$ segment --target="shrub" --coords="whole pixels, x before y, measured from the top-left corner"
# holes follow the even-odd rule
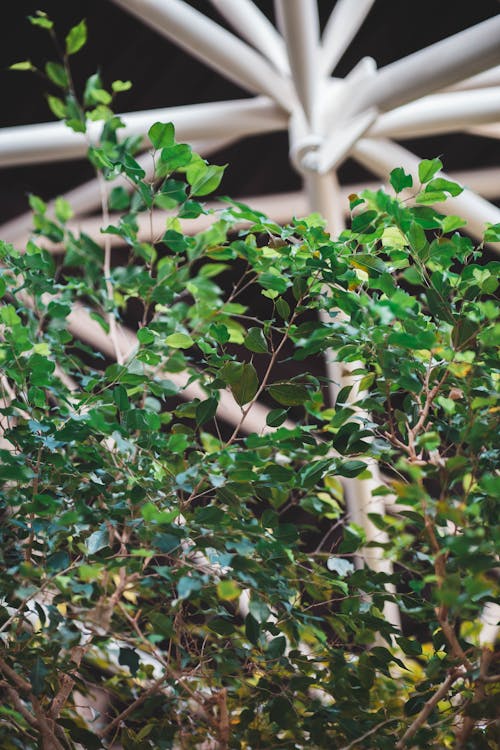
[[[429,206],[462,189],[438,176],[439,159],[421,162],[419,186],[399,168],[390,175],[395,196],[382,190],[351,197],[352,223],[338,239],[330,237],[316,214],[280,227],[261,213],[227,198],[209,228],[192,236],[185,222],[209,214],[202,200],[218,188],[225,168],[211,165],[176,140],[172,123],[157,123],[148,131],[155,176],[149,181],[135,157],[140,143],[134,138],[118,139],[121,123],[109,108],[120,81],[108,91],[96,75],[88,80],[82,105],[71,88],[66,59],[45,68],[60,94],[48,100],[53,111],[79,132],[92,120],[102,120],[102,136],[88,151],[104,192],[103,244],[73,227],[71,207],[59,198],[53,216],[42,199],[31,195],[34,235],[23,249],[0,242],[2,446],[1,688],[7,701],[0,711],[2,748],[167,748],[174,747],[295,748],[494,747],[498,737],[495,708],[499,677],[494,648],[480,641],[480,613],[497,597],[498,567],[498,314],[494,299],[498,265],[456,230],[464,223]],[[345,515],[342,480],[369,477],[372,459],[380,465],[384,480],[375,493],[392,498],[387,513],[370,518],[390,539],[378,547],[395,568],[391,575],[357,564],[365,543],[364,531]],[[333,349],[339,362],[355,363],[356,392],[344,387],[331,405],[319,358]],[[109,336],[107,355],[72,335],[76,315]],[[156,210],[166,211],[164,235],[139,238],[139,222]],[[382,614],[387,601],[397,602],[404,619],[400,632]],[[239,424],[230,428],[220,406],[231,397],[240,410]],[[86,41],[82,23],[67,35],[68,55]],[[122,336],[126,317],[136,325],[137,345]],[[101,714],[82,713],[82,704],[104,702]],[[413,202],[397,198],[403,187],[413,189]],[[132,191],[109,185],[124,176]],[[44,249],[55,243],[65,248],[61,256]],[[114,236],[126,249],[111,255]],[[488,228],[486,238],[498,239],[499,226]],[[120,211],[119,219],[107,224],[109,211]],[[259,401],[270,406],[263,418]]]

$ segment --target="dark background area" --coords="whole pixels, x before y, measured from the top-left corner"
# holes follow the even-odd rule
[[[53,18],[61,38],[84,16],[88,21],[89,41],[86,47],[72,58],[77,86],[81,86],[88,76],[99,69],[106,84],[117,78],[133,80],[133,89],[118,98],[117,111],[128,111],[245,97],[249,94],[229,82],[108,0],[32,0],[23,0],[9,6],[3,17],[0,51],[0,91],[3,104],[0,121],[2,127],[54,120],[45,100],[46,83],[31,74],[6,70],[11,63],[29,58],[37,65],[56,57],[48,33],[30,25],[25,17],[41,7]],[[398,0],[377,0],[367,20],[334,73],[344,77],[363,56],[373,56],[380,67],[492,16],[500,11],[498,0],[422,0],[418,3]],[[244,139],[209,158],[216,163],[229,163],[223,185],[225,193],[241,196],[298,189],[301,181],[288,161],[288,141],[286,132]],[[27,192],[34,192],[47,199],[92,177],[90,167],[81,160],[4,169],[0,171],[1,221],[27,209]],[[500,164],[500,141],[469,135],[451,135],[404,143],[422,158],[442,155],[447,171]],[[341,180],[347,183],[371,178],[362,168],[349,160],[341,169]],[[209,1],[194,0],[191,4],[226,26]],[[331,0],[318,0],[323,26],[334,5]],[[259,8],[273,18],[273,2],[258,0]]]

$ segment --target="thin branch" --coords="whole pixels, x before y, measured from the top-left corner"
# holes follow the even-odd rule
[[[145,702],[147,698],[156,693],[159,688],[166,679],[168,675],[164,675],[159,678],[140,696],[130,704],[105,727],[98,732],[98,736],[103,737],[105,736],[116,727],[137,708]]]
[[[12,704],[17,712],[22,715],[29,725],[39,730],[39,725],[37,720],[28,710],[24,705],[17,691],[13,689],[11,685],[4,681],[0,681],[0,685],[7,693]]]
[[[381,722],[366,732],[362,735],[341,748],[338,750],[350,750],[370,736],[374,734],[378,731],[385,726],[399,720],[392,717],[392,719],[387,719]]]
[[[457,679],[466,673],[462,667],[457,670],[453,670],[431,698],[425,703],[422,709],[395,746],[395,750],[403,750],[407,744],[425,722],[440,700],[444,699],[448,692],[451,686]]]

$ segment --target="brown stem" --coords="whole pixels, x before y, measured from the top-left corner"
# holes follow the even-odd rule
[[[479,677],[475,683],[472,703],[477,703],[484,699],[486,694],[485,684],[487,680],[487,672],[494,655],[493,651],[487,647],[483,647],[481,655],[480,666],[480,672]],[[462,726],[457,736],[457,741],[456,750],[462,750],[467,746],[467,741],[477,722],[476,718],[467,715],[464,719]]]
[[[163,677],[157,679],[146,691],[128,706],[105,727],[98,732],[98,736],[102,737],[106,736],[109,732],[118,727],[120,723],[136,709],[146,701],[148,697],[156,693],[161,685],[166,680],[166,675],[161,676]]]
[[[447,694],[451,686],[458,678],[464,674],[463,667],[457,670],[453,670],[431,698],[427,700],[422,709],[395,746],[395,750],[403,750],[407,744],[425,722],[439,701],[443,699]]]
[[[279,354],[289,337],[290,330],[297,315],[297,308],[303,300],[303,296],[297,301],[297,305],[289,321],[281,340],[272,353],[271,359],[265,372],[261,383],[256,393],[243,411],[242,416],[239,422],[236,426],[231,436],[224,446],[226,448],[232,444],[236,438],[248,414],[264,390],[266,386]]]

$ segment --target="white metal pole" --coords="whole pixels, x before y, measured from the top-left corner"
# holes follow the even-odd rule
[[[315,125],[315,111],[319,81],[318,74],[319,28],[318,10],[316,0],[275,0],[275,4],[283,25],[283,33],[294,84],[296,92],[310,126],[314,129]]]
[[[408,150],[391,141],[380,139],[361,139],[354,147],[352,151],[353,157],[364,166],[385,180],[392,169],[399,166],[405,169],[414,176],[415,184],[418,184],[418,166],[420,159]],[[477,240],[482,240],[486,223],[500,223],[500,208],[487,201],[466,188],[460,195],[438,204],[439,211],[446,215],[458,215],[467,220],[467,229]],[[492,247],[500,251],[500,243],[491,243]],[[439,176],[448,177],[443,172]]]
[[[500,139],[500,122],[496,122],[498,123],[485,124],[468,128],[466,130],[474,135],[478,135],[484,137],[496,139]]]
[[[365,532],[367,545],[371,542],[384,543],[388,541],[387,534],[376,527],[370,519],[369,514],[385,515],[385,506],[383,498],[372,494],[374,490],[381,486],[382,482],[377,464],[370,460],[367,464],[371,473],[371,479],[352,478],[343,480],[346,504],[349,521],[358,524]],[[345,226],[344,222],[341,193],[336,175],[333,171],[327,174],[308,174],[305,180],[311,210],[319,211],[327,223],[327,228],[334,238],[338,237]],[[332,404],[334,406],[339,389],[349,384],[355,386],[358,378],[351,374],[358,364],[338,362],[334,352],[330,350],[325,353],[325,364]],[[368,547],[363,550],[362,557],[368,566],[378,572],[392,573],[392,563],[383,557],[382,550],[376,547]],[[401,626],[398,607],[392,603],[386,603],[385,614],[388,620],[399,629]],[[331,318],[326,310],[322,310],[319,317],[326,323],[331,323]],[[363,412],[358,412],[357,416],[362,419],[368,416]],[[346,318],[342,313],[334,319]],[[353,388],[352,397],[357,388]]]
[[[116,4],[138,17],[153,28],[226,77],[252,92],[266,94],[275,100],[287,111],[293,103],[292,91],[288,80],[284,79],[262,56],[237,37],[181,0],[113,0]]]
[[[366,18],[375,0],[337,0],[323,32],[320,59],[321,72],[328,76],[335,68]]]
[[[317,160],[317,167],[319,172],[323,174],[338,167],[345,159],[349,153],[352,147],[370,128],[376,120],[378,112],[376,108],[372,107],[356,115],[338,127],[334,128],[329,138],[324,141],[319,150]]]
[[[500,64],[479,74],[466,79],[455,84],[447,88],[447,90],[465,90],[481,88],[500,85]]]
[[[430,95],[381,115],[368,132],[370,136],[398,138],[410,138],[448,132],[460,131],[473,125],[496,122],[500,119],[500,86],[495,87]]]
[[[143,134],[147,145],[146,133],[151,125],[157,121],[167,122],[171,121],[175,123],[177,139],[190,142],[198,140],[229,138],[236,139],[245,136],[286,129],[288,119],[286,113],[272,101],[264,97],[199,104],[126,113],[119,115],[126,126],[118,132],[120,137]],[[86,154],[88,143],[83,134],[73,132],[61,122],[53,122],[4,128],[0,129],[0,167],[79,158]],[[96,122],[91,122],[88,131],[91,141],[97,142],[103,125]]]
[[[264,55],[280,72],[286,75],[290,72],[284,40],[273,25],[252,0],[210,0],[221,15],[225,17],[237,32]]]
[[[436,43],[380,69],[374,78],[359,87],[358,91],[353,91],[356,111],[375,105],[382,111],[386,111],[453,84],[466,78],[482,72],[500,63],[500,14],[494,17]]]

